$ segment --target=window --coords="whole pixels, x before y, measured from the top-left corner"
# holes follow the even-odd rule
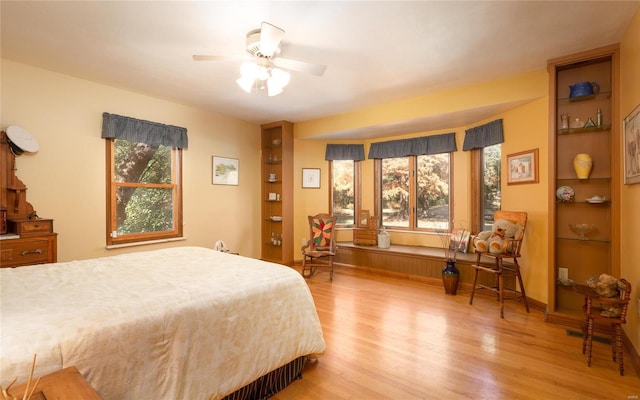
[[[327,144],[325,152],[325,160],[329,161],[330,176],[330,199],[331,211],[337,218],[337,224],[344,227],[356,225],[356,218],[359,218],[360,204],[360,187],[361,161],[365,159],[364,154],[364,145],[360,144]]]
[[[411,230],[448,230],[451,225],[450,204],[450,176],[451,162],[450,153],[435,154],[390,158],[384,158],[377,161],[380,166],[376,169],[379,173],[377,178],[380,183],[379,199],[383,226]]]
[[[498,119],[485,124],[468,129],[466,129],[463,150],[471,151],[472,167],[471,174],[472,178],[471,182],[473,199],[472,204],[472,231],[477,232],[485,230],[490,230],[493,223],[493,213],[501,208],[501,145],[504,141],[503,120]]]
[[[355,226],[356,213],[359,208],[359,196],[357,195],[359,190],[360,162],[352,160],[334,160],[330,162],[331,208],[333,215],[337,217],[337,224],[345,226]]]
[[[493,215],[496,210],[500,210],[501,206],[501,144],[497,144],[474,150],[474,161],[472,165],[475,170],[472,174],[474,177],[473,203],[477,205],[473,208],[474,212],[473,219],[478,226],[473,228],[477,231],[490,230],[494,220]]]
[[[107,149],[107,192],[109,196],[107,207],[107,244],[111,245],[162,239],[182,237],[181,149],[163,145],[153,145],[121,139],[108,139],[106,143]]]

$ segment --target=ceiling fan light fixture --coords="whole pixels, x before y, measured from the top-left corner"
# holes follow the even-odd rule
[[[236,82],[245,92],[250,93],[254,85],[255,79],[252,79],[248,77],[242,77],[238,79],[237,78]]]
[[[271,76],[270,80],[275,80],[280,87],[283,88],[289,84],[290,80],[290,74],[287,72],[281,69],[277,68],[273,68],[271,71]]]
[[[271,78],[267,80],[267,82],[268,96],[272,97],[277,95],[283,92],[283,87],[279,85],[277,81],[272,78]]]

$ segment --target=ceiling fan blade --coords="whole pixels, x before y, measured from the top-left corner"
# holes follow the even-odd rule
[[[262,22],[260,34],[260,53],[266,57],[270,57],[274,55],[285,33],[284,30],[266,22]]]
[[[308,73],[318,76],[322,76],[324,73],[327,67],[326,65],[318,64],[314,64],[296,60],[279,57],[272,59],[273,64],[286,69]]]
[[[231,61],[246,60],[251,58],[246,55],[232,55],[228,56],[218,55],[193,55],[193,60],[196,61]]]

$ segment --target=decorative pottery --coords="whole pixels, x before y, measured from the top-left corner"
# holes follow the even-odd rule
[[[569,97],[572,98],[591,95],[599,93],[600,87],[599,82],[588,82],[580,82],[569,86],[570,90],[570,94]]]
[[[582,153],[576,155],[573,161],[573,165],[578,179],[588,179],[593,165],[592,157],[588,154]]]
[[[585,200],[589,203],[596,204],[600,204],[605,202],[606,200],[606,196],[594,195],[590,197]]]
[[[390,236],[388,232],[386,231],[385,227],[382,227],[378,235],[378,246],[379,248],[383,248],[385,249],[390,248]]]
[[[568,186],[562,186],[557,189],[556,193],[556,197],[561,201],[571,201],[573,198],[575,193],[574,189]]]
[[[446,295],[456,295],[460,276],[459,271],[456,266],[456,260],[446,260],[446,264],[442,271],[442,277]]]

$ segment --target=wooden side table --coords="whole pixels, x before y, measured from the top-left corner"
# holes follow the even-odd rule
[[[95,390],[87,382],[74,365],[41,377],[37,387],[31,399],[34,400],[102,400]],[[26,382],[10,389],[10,394],[18,399],[22,399],[25,392]],[[35,383],[35,378],[31,384]]]

